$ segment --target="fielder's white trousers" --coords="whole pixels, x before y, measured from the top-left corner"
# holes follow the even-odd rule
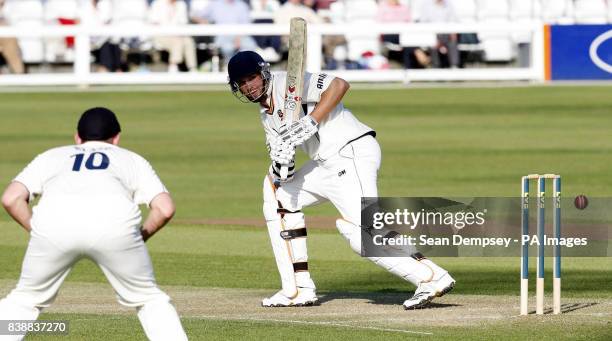
[[[155,280],[151,259],[137,227],[116,229],[93,228],[89,226],[77,227],[49,227],[44,228],[34,227],[31,236],[23,262],[21,276],[15,289],[4,299],[0,301],[0,320],[35,320],[42,309],[49,306],[54,300],[62,283],[76,262],[83,258],[88,258],[98,265],[114,289],[120,304],[138,309],[139,319],[149,340],[187,340],[177,313],[166,294],[159,289]],[[21,340],[24,336],[0,336],[0,340]]]

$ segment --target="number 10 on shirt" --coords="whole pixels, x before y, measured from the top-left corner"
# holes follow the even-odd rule
[[[100,152],[96,152],[89,154],[85,162],[85,168],[91,170],[99,170],[108,168],[109,164],[109,160],[108,156],[104,153]],[[81,166],[82,166],[85,155],[84,153],[80,153],[71,156],[74,157],[74,162],[72,170],[77,172],[81,170]]]

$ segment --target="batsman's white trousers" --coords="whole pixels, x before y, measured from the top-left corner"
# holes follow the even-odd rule
[[[42,309],[49,306],[54,300],[62,283],[76,262],[83,258],[90,259],[99,266],[115,291],[119,302],[123,305],[136,308],[140,321],[149,340],[187,340],[176,311],[170,302],[170,298],[157,287],[150,257],[138,228],[116,228],[66,227],[47,227],[34,227],[23,262],[21,276],[15,289],[4,299],[0,301],[0,320],[35,320]],[[20,340],[24,336],[0,336],[0,340]]]
[[[305,207],[318,204],[329,200],[340,212],[344,220],[350,223],[337,226],[339,231],[348,242],[356,253],[361,254],[361,197],[378,197],[377,184],[377,175],[381,161],[381,151],[379,145],[374,137],[367,135],[346,145],[333,157],[322,162],[310,161],[297,171],[293,179],[276,190],[276,198],[283,207],[291,211],[297,211]],[[441,278],[447,272],[428,259],[416,259],[412,257],[368,257],[368,259],[392,273],[416,285]],[[304,248],[293,249],[293,258],[307,259],[306,249],[304,241]],[[279,267],[282,279],[284,270]],[[288,273],[283,276],[288,278]]]
[[[284,208],[294,211],[310,206],[329,201],[339,210],[343,218],[357,225],[361,223],[361,197],[377,197],[377,174],[381,161],[381,150],[375,138],[367,135],[344,146],[336,155],[325,161],[310,161],[298,170],[291,181],[282,185],[276,192],[276,196]]]

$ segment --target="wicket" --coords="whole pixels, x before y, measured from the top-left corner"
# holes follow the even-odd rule
[[[522,191],[521,199],[522,215],[521,221],[522,225],[522,234],[521,239],[522,243],[521,254],[521,284],[520,315],[528,315],[528,295],[529,243],[523,242],[524,236],[529,236],[529,184],[530,180],[537,180],[538,191],[537,196],[538,201],[537,204],[538,209],[537,218],[537,234],[538,242],[536,293],[536,314],[540,315],[544,313],[544,269],[545,247],[544,243],[545,235],[545,179],[552,179],[553,183],[553,202],[554,206],[553,215],[554,237],[556,241],[553,247],[553,256],[554,260],[553,271],[553,314],[561,314],[561,268],[560,247],[559,242],[561,235],[561,204],[560,200],[561,184],[561,179],[560,175],[550,174],[538,175],[540,174],[532,174],[522,177],[521,187]]]

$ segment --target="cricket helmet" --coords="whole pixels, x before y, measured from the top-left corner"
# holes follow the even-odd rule
[[[228,81],[234,95],[243,102],[257,102],[258,99],[266,93],[269,87],[271,76],[269,68],[269,63],[265,62],[260,55],[253,51],[240,51],[233,56],[229,61],[228,66]],[[248,76],[256,73],[260,74],[263,80],[264,88],[259,97],[254,99],[247,98],[240,90],[239,84],[242,79]]]

